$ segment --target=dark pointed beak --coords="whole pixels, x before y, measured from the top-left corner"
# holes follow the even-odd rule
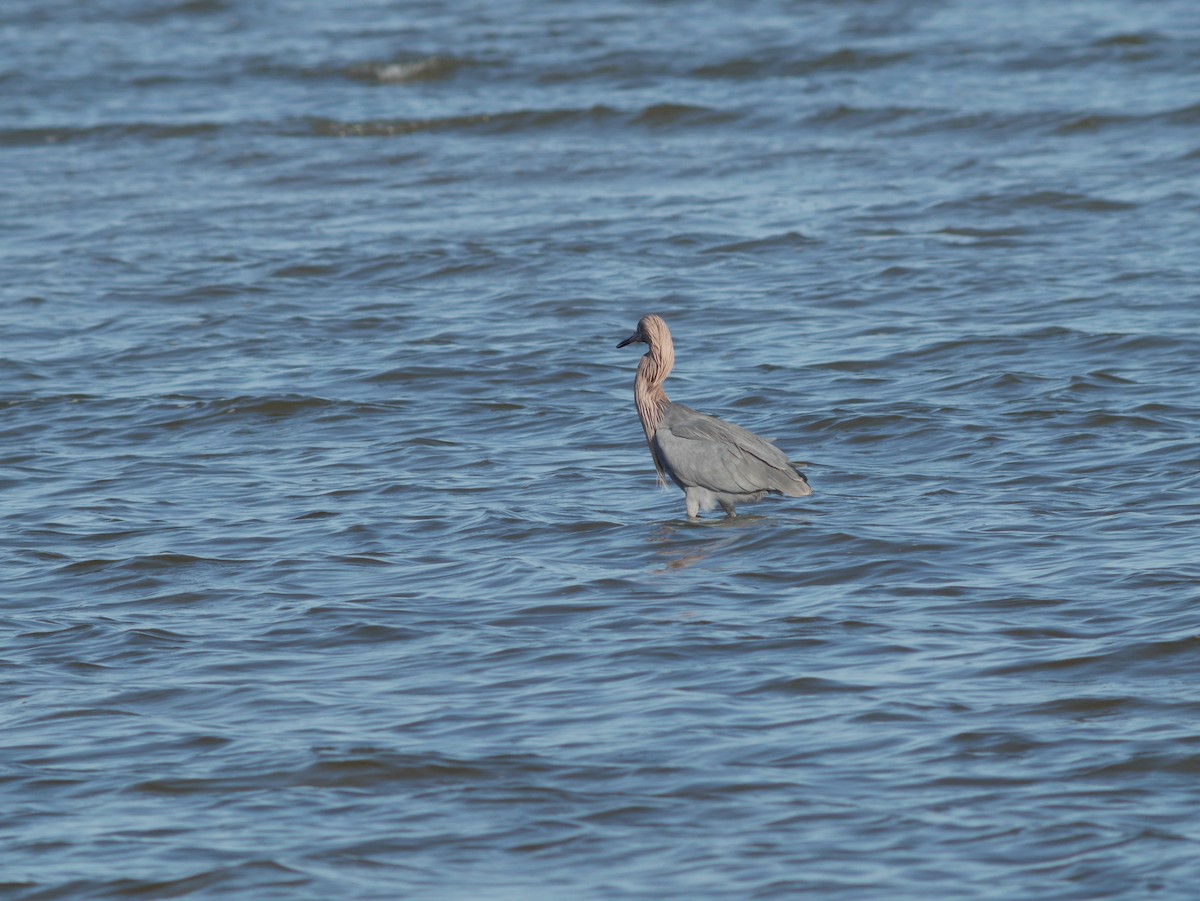
[[[642,340],[638,331],[634,333],[624,340],[617,345],[618,349],[627,345]]]

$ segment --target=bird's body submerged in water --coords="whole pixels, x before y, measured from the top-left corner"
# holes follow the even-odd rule
[[[701,509],[708,510],[719,504],[729,517],[736,516],[735,504],[757,501],[769,493],[800,497],[813,493],[807,479],[774,444],[738,426],[670,401],[661,386],[674,365],[674,350],[670,332],[661,317],[651,314],[641,318],[636,332],[617,347],[640,341],[649,347],[640,360],[634,387],[635,402],[661,482],[668,476],[684,491],[688,519],[696,518]]]

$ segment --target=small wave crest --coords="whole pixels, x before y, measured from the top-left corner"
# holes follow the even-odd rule
[[[345,70],[345,74],[352,79],[369,83],[392,85],[437,81],[449,78],[462,69],[465,63],[457,58],[449,56],[432,56],[420,59],[403,61],[369,62],[354,65]]]
[[[635,111],[622,111],[606,105],[597,105],[585,108],[537,109],[476,113],[443,117],[411,119],[407,118],[346,121],[318,117],[311,121],[311,131],[318,136],[339,137],[390,137],[433,132],[456,131],[502,134],[532,132],[585,125],[590,126],[606,126],[623,124],[634,127],[666,128],[671,127],[703,127],[733,121],[738,116],[728,111],[697,105],[665,103],[651,105]]]

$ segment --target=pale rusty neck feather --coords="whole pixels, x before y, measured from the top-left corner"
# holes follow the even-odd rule
[[[668,344],[664,347],[651,343],[650,349],[639,362],[634,388],[635,404],[653,456],[660,481],[665,482],[665,474],[653,448],[653,438],[663,415],[670,402],[662,386],[673,365],[673,348]]]

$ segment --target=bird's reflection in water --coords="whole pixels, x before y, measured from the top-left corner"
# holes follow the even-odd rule
[[[752,515],[720,519],[660,523],[647,539],[656,546],[655,555],[664,559],[663,565],[651,571],[663,573],[684,569],[704,561],[716,553],[734,545],[738,540],[738,533],[743,529],[756,526],[768,521],[769,517]]]

